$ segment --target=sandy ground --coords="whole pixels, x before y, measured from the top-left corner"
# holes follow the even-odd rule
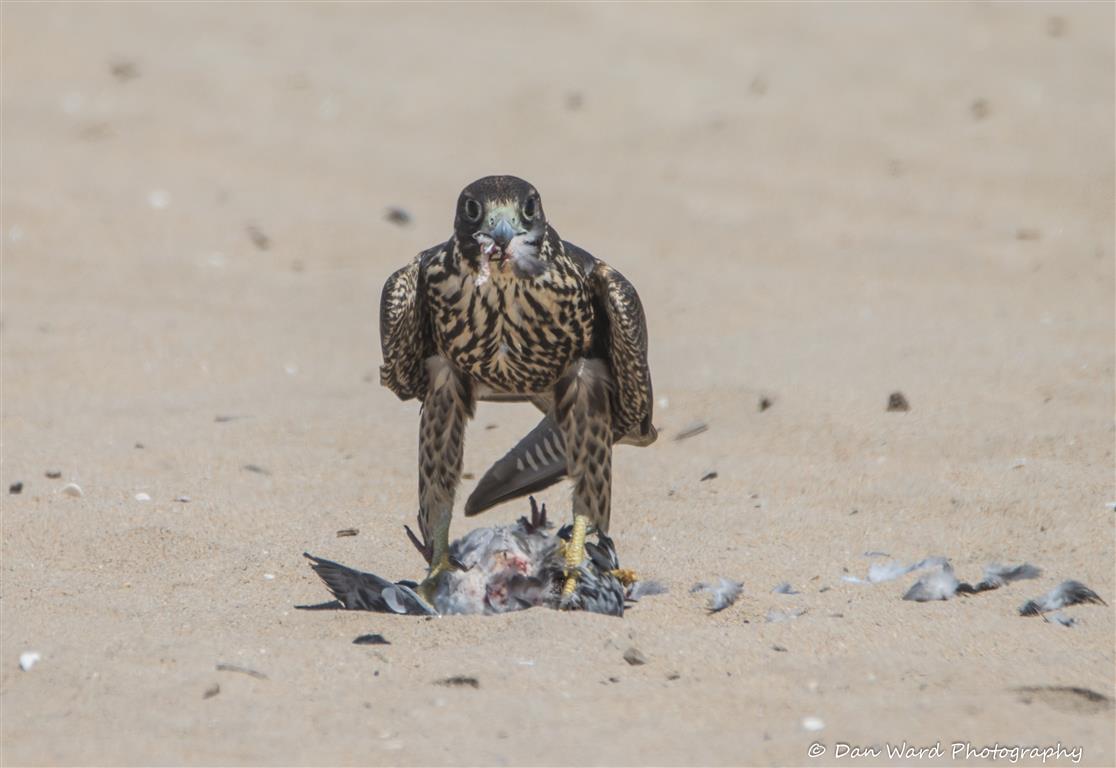
[[[1114,609],[1076,606],[1073,629],[1015,615],[1020,603],[1074,577],[1116,603],[1113,537],[1114,292],[1113,5],[777,6],[3,5],[3,585],[0,671],[3,764],[951,764],[952,743],[1080,747],[1079,764],[1114,764]],[[613,526],[624,564],[672,586],[619,619],[548,612],[432,620],[294,608],[329,598],[300,555],[305,550],[397,578],[420,576],[420,561],[401,534],[416,509],[417,408],[378,386],[377,300],[387,273],[450,232],[453,200],[467,181],[509,171],[535,182],[558,231],[621,269],[638,285],[649,314],[660,442],[616,451]],[[841,580],[867,571],[871,549],[907,562],[940,553],[972,580],[988,561],[1037,563],[1044,576],[978,597],[922,605],[899,600],[914,577],[868,587]],[[466,470],[478,475],[536,420],[529,408],[482,406],[468,435]],[[687,588],[716,575],[744,580],[742,601],[715,616]],[[838,758],[838,743],[877,748],[905,743],[943,748],[940,759]],[[511,521],[527,508],[513,503],[455,527]],[[542,494],[559,517],[569,514],[566,490]],[[449,675],[475,676],[479,689],[437,686]],[[1078,686],[1108,699],[1019,688]],[[671,439],[695,419],[710,429],[682,443]],[[891,391],[905,392],[911,411],[885,412]],[[264,672],[266,680],[214,668],[222,661]],[[361,633],[382,633],[391,645],[353,646]],[[767,611],[801,609],[799,619],[769,624]],[[385,220],[390,205],[414,217],[406,227]],[[634,645],[649,663],[630,667],[621,656]],[[43,657],[29,673],[17,661],[28,649]],[[771,594],[785,580],[802,594]]]

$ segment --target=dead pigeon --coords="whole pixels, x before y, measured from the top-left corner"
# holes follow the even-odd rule
[[[560,591],[566,577],[565,544],[570,535],[570,525],[554,533],[546,521],[546,512],[532,500],[532,519],[520,518],[516,524],[475,529],[451,544],[449,554],[455,569],[444,572],[436,585],[432,605],[425,602],[416,591],[417,583],[409,581],[394,582],[307,554],[314,569],[345,608],[416,615],[489,614],[516,611],[535,606],[559,607]],[[626,602],[666,590],[656,582],[624,582],[628,574],[620,570],[614,544],[610,538],[601,534],[597,543],[586,542],[586,558],[579,567],[580,576],[574,596],[565,607],[622,617]]]

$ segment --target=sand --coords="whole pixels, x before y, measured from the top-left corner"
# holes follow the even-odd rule
[[[3,440],[2,759],[4,764],[509,765],[988,764],[953,743],[1079,747],[1078,764],[1114,764],[1114,615],[1111,606],[1075,606],[1073,628],[1016,615],[1018,605],[1073,577],[1114,603],[1114,13],[1112,4],[818,5],[77,5],[3,5]],[[612,524],[623,564],[672,587],[618,619],[538,610],[496,617],[417,618],[295,608],[329,599],[300,554],[305,550],[394,578],[420,577],[422,563],[401,532],[416,510],[417,408],[378,386],[378,294],[388,272],[449,234],[455,196],[469,180],[500,171],[524,176],[540,189],[553,226],[633,279],[647,307],[660,439],[653,447],[617,449]],[[970,581],[990,562],[1038,564],[1043,577],[970,598],[916,605],[899,599],[915,576],[873,586],[847,583],[870,566],[867,550],[905,562],[942,554]],[[530,407],[483,405],[467,435],[466,470],[478,476],[536,421]],[[689,586],[720,575],[744,581],[740,601],[714,616]],[[926,759],[840,755],[840,745],[882,749],[905,744],[944,750]],[[455,522],[454,532],[515,519],[525,501]],[[556,518],[569,515],[567,488],[541,494]],[[910,411],[887,412],[891,392],[904,392]],[[682,442],[672,439],[695,420],[709,430]],[[437,685],[454,674],[475,677],[478,687]],[[390,645],[352,645],[364,633],[381,633]],[[798,619],[768,623],[769,610],[794,610]],[[28,673],[17,662],[24,650],[42,654]],[[410,213],[405,226],[386,218],[392,205]],[[633,646],[648,660],[632,667],[622,657]],[[216,670],[224,662],[267,676]],[[771,594],[785,580],[801,594]]]

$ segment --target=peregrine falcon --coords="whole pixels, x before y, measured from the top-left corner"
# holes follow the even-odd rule
[[[456,489],[460,480],[465,426],[478,401],[530,401],[544,413],[541,422],[485,474],[464,507],[467,516],[548,486],[568,474],[573,484],[573,533],[565,551],[567,577],[562,597],[572,599],[589,528],[607,535],[610,514],[612,445],[617,442],[648,446],[655,438],[645,316],[635,287],[616,270],[561,237],[547,222],[539,193],[530,183],[512,176],[489,176],[469,184],[459,195],[451,239],[426,250],[389,277],[382,291],[380,318],[382,350],[381,383],[403,400],[416,398],[422,401],[419,436],[419,539],[408,531],[431,567],[418,592],[427,598],[435,593],[439,576],[455,568],[449,548],[449,534]]]

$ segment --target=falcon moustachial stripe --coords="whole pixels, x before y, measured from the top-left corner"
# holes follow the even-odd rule
[[[610,514],[612,445],[618,441],[645,446],[654,441],[652,385],[647,360],[647,335],[644,313],[636,290],[619,272],[561,237],[546,221],[539,193],[527,182],[512,176],[487,176],[467,186],[458,197],[453,234],[446,242],[425,250],[386,280],[381,299],[382,383],[403,400],[418,398],[422,403],[419,437],[419,527],[422,541],[411,535],[431,567],[418,592],[429,598],[441,574],[458,566],[450,558],[449,533],[456,488],[460,480],[465,427],[478,400],[531,401],[544,413],[541,423],[485,474],[466,504],[467,516],[543,488],[568,475],[573,483],[573,535],[566,549],[567,577],[561,596],[572,598],[589,528],[607,535]]]

